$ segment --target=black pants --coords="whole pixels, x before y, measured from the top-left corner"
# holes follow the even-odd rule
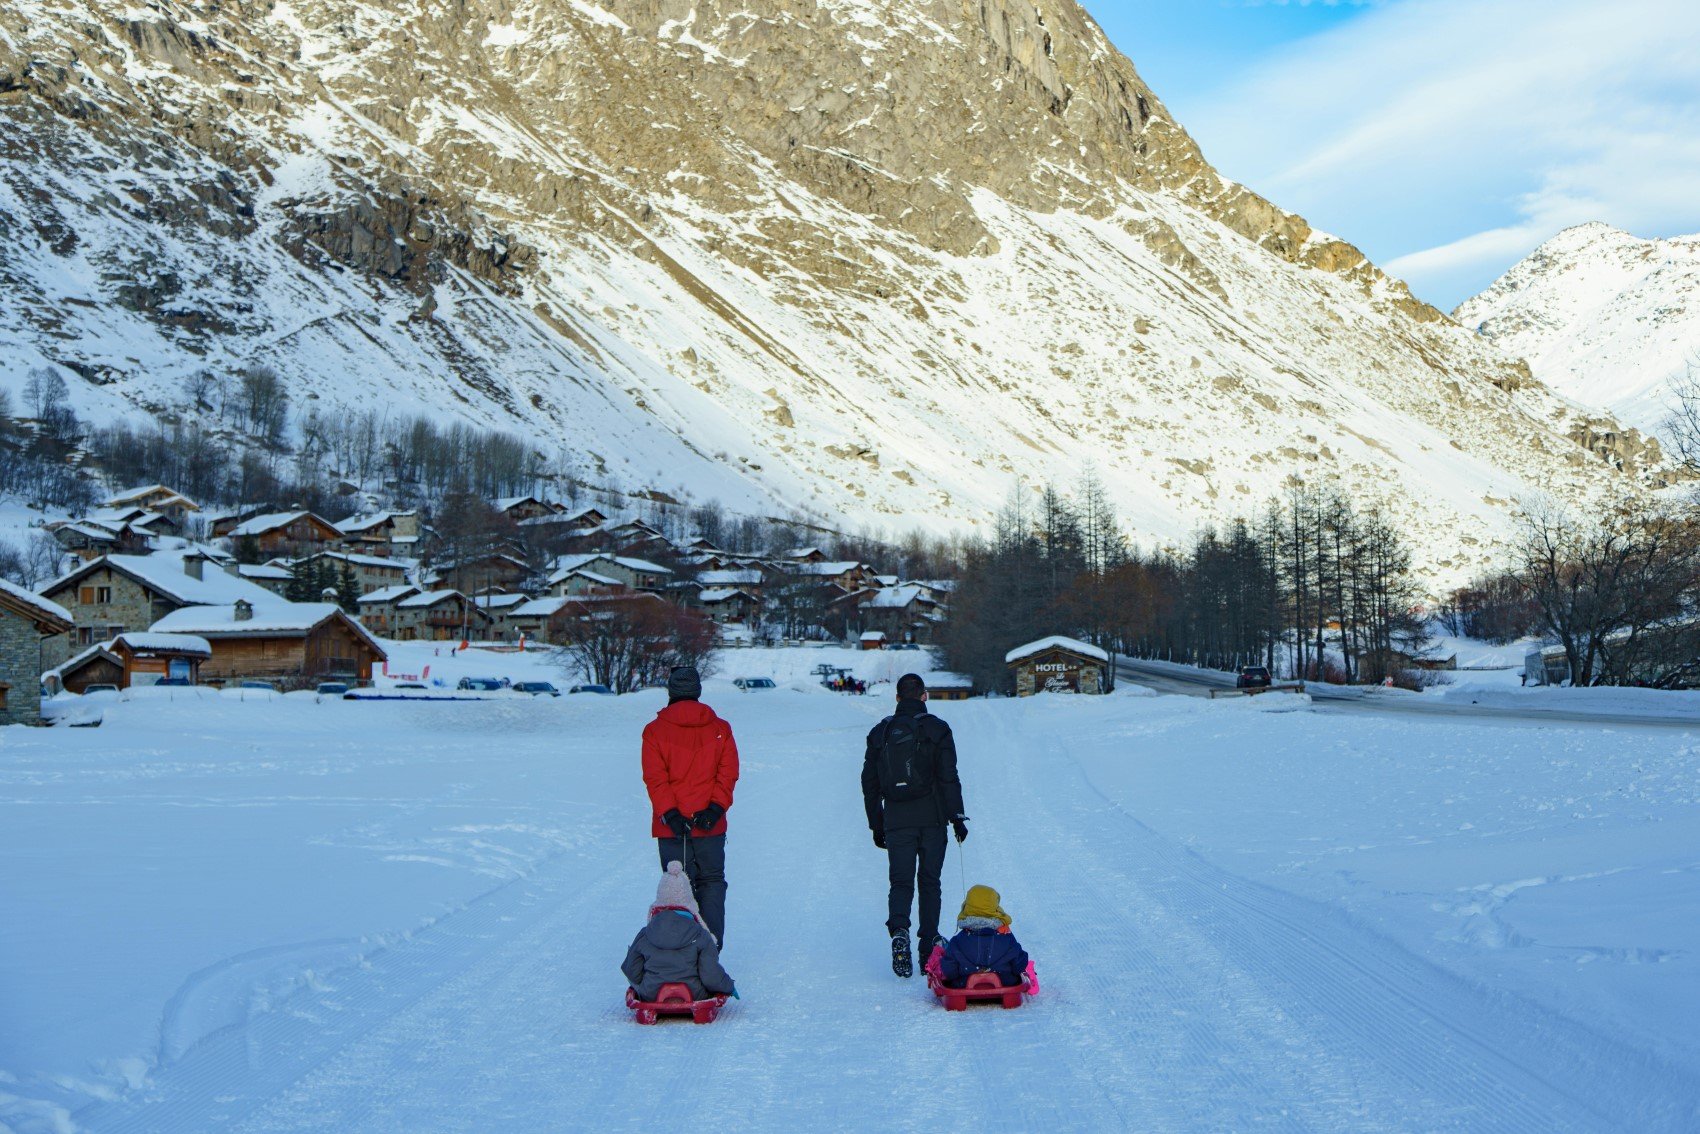
[[[704,922],[724,951],[725,945],[725,895],[728,887],[725,876],[725,845],[726,835],[692,836],[687,858],[682,852],[680,839],[666,836],[657,840],[663,871],[671,860],[683,862]]]
[[[896,828],[886,832],[890,886],[887,928],[892,935],[906,933],[910,925],[910,908],[919,881],[919,938],[924,949],[938,933],[941,910],[941,873],[946,851],[946,826]]]

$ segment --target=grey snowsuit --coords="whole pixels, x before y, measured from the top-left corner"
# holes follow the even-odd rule
[[[637,934],[622,965],[622,970],[640,1000],[653,1000],[664,983],[684,983],[698,1000],[713,995],[730,995],[734,988],[733,980],[720,965],[717,948],[711,934],[690,914],[665,909],[657,911],[646,927]]]

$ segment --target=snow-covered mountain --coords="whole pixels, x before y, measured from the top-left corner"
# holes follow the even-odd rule
[[[1569,228],[1542,245],[1482,293],[1459,306],[1454,317],[1510,353],[1527,359],[1537,378],[1559,392],[1589,406],[1598,407],[1643,430],[1656,431],[1670,411],[1672,381],[1684,377],[1690,363],[1700,364],[1700,235],[1645,240],[1600,222]]]
[[[1350,247],[1221,177],[1074,0],[1036,7],[1027,0],[219,0],[8,0],[0,25],[0,374],[50,362],[75,372],[78,407],[94,416],[184,413],[186,374],[261,360],[289,379],[298,407],[417,409],[518,430],[577,453],[593,475],[756,508],[793,507],[835,519],[940,528],[983,522],[1019,477],[1068,481],[1093,464],[1143,537],[1180,537],[1204,519],[1245,513],[1299,478],[1333,483],[1404,516],[1431,573],[1456,576],[1483,561],[1506,528],[1513,498],[1538,489],[1579,500],[1616,489],[1624,478],[1575,442],[1576,410],[1528,378],[1527,368],[1425,306]]]

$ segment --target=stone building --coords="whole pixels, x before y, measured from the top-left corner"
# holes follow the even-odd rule
[[[1110,686],[1109,657],[1105,651],[1090,644],[1062,636],[1051,636],[1010,650],[1006,655],[1006,663],[1012,671],[1016,696],[1028,696],[1041,692],[1058,692],[1096,694],[1107,692]]]
[[[45,667],[43,657],[44,639],[64,636],[73,626],[69,612],[56,604],[4,580],[0,580],[0,724],[35,724],[40,720],[40,678]]]

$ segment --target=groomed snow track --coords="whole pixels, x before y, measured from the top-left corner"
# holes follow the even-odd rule
[[[943,1012],[920,981],[892,978],[882,937],[883,859],[868,842],[856,786],[860,733],[884,705],[869,699],[745,732],[746,769],[733,819],[728,964],[744,992],[712,1027],[633,1025],[615,970],[655,878],[652,844],[639,834],[563,853],[461,910],[190,1049],[132,1098],[79,1111],[75,1122],[92,1132],[489,1131],[652,1129],[686,1123],[724,1129],[1295,1131],[1671,1132],[1697,1128],[1696,1085],[1644,1055],[1526,1001],[1460,981],[1332,909],[1226,872],[1111,803],[1052,738],[1048,715],[1071,707],[990,702],[941,709],[956,726],[972,823],[966,874],[1002,888],[1039,968],[1044,992],[1018,1011]],[[953,845],[945,872],[947,916],[960,896],[960,853]]]

